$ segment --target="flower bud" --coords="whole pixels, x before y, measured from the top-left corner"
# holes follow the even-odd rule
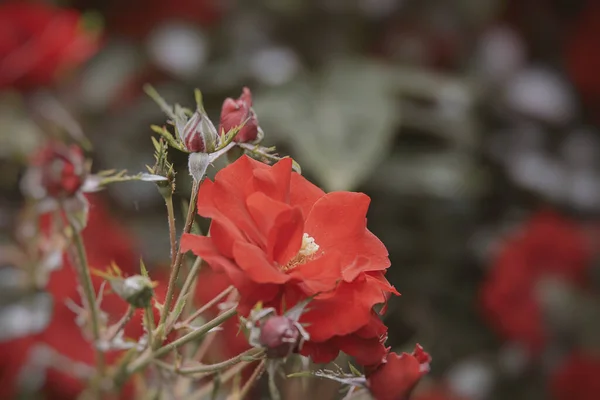
[[[182,140],[187,150],[193,153],[201,152],[202,153],[211,153],[215,150],[218,133],[214,125],[203,110],[197,110],[181,129],[180,134]]]
[[[421,346],[417,344],[415,350],[412,354],[402,353],[403,354],[392,353],[388,353],[386,360],[367,374],[367,386],[375,400],[396,400],[407,399],[414,388],[423,376],[429,372],[429,364],[432,358],[425,352]]]
[[[36,198],[43,198],[48,196],[55,198],[70,198],[74,196],[79,192],[85,181],[86,173],[85,159],[83,153],[80,148],[74,145],[69,146],[59,143],[50,143],[35,154],[32,160],[31,167],[24,179],[23,188],[26,192]]]
[[[267,357],[272,358],[282,358],[287,356],[297,349],[301,335],[295,321],[285,316],[274,316],[267,319],[261,326],[259,341],[262,346],[266,348]]]
[[[256,114],[252,108],[252,96],[250,90],[244,86],[242,94],[237,100],[228,97],[223,103],[221,115],[219,132],[227,132],[243,124],[244,125],[233,140],[241,143],[252,142],[257,139],[259,131]]]
[[[145,308],[150,306],[152,297],[153,297],[155,284],[149,278],[139,275],[135,275],[124,279],[112,279],[109,281],[114,292],[120,297],[136,308]]]

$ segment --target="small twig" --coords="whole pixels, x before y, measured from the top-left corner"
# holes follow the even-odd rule
[[[218,332],[213,332],[208,335],[201,344],[192,355],[191,359],[195,359],[201,361],[212,344]],[[231,291],[225,303],[231,303],[237,300],[239,295],[237,291]],[[223,311],[219,312],[223,314]]]
[[[154,358],[158,358],[191,341],[199,339],[211,330],[237,314],[236,307],[233,307],[195,330],[176,340],[154,351],[150,349],[146,351],[127,368],[127,372],[129,375],[135,373],[149,364]]]
[[[237,364],[220,375],[219,380],[221,384],[225,384],[240,373],[244,369],[250,365],[254,363],[254,361],[244,361]],[[210,393],[214,390],[215,385],[214,380],[212,380],[189,395],[183,400],[194,400],[203,399]]]
[[[109,329],[109,333],[107,341],[110,342],[114,340],[117,336],[121,330],[123,330],[125,326],[133,316],[136,309],[129,304],[127,311],[122,317],[114,326]]]
[[[144,314],[144,319],[146,324],[146,328],[148,337],[148,345],[150,349],[153,349],[154,347],[155,342],[153,336],[155,329],[155,324],[153,310],[152,305],[150,305],[145,309]]]
[[[167,195],[169,196],[165,196],[165,200],[167,211],[169,231],[170,247],[170,254],[172,262],[171,267],[172,268],[176,258],[175,252],[177,251],[176,234],[175,218],[174,211],[172,195]]]
[[[248,380],[244,385],[239,393],[234,395],[230,395],[227,400],[243,400],[248,393],[252,387],[261,376],[264,371],[265,367],[265,360],[262,360],[260,364],[256,367],[251,376]]]
[[[181,251],[181,241],[172,266],[164,305],[161,313],[159,325],[163,325],[170,311],[173,300],[176,283],[183,258],[183,254]],[[196,201],[200,182],[194,180],[185,224],[183,233],[186,234],[190,232],[194,218],[193,218],[196,207]],[[165,335],[169,333],[166,329],[165,331]]]
[[[205,304],[197,310],[184,321],[175,325],[176,329],[187,326],[207,310],[218,304],[221,300],[235,289],[233,286],[230,286],[224,290],[211,300]]]
[[[257,361],[264,353],[264,349],[256,348],[251,348],[231,358],[221,362],[212,364],[204,364],[186,367],[179,367],[168,364],[158,360],[153,361],[160,367],[169,371],[181,374],[182,375],[194,375],[199,374],[199,376],[194,376],[194,378],[200,378],[215,373],[239,363],[245,361],[255,361],[247,359],[255,357]]]

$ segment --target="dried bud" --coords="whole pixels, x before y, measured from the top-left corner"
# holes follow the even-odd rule
[[[282,358],[287,356],[296,350],[301,339],[301,335],[296,322],[290,318],[285,316],[274,316],[267,319],[261,326],[259,341],[262,346],[266,348],[268,358]]]
[[[68,146],[61,143],[50,143],[35,154],[32,160],[31,166],[23,182],[23,188],[30,196],[40,199],[45,197],[62,198],[70,198],[76,195],[80,190],[84,183],[87,174],[84,155],[80,148],[74,145]]]
[[[136,308],[145,308],[150,306],[152,297],[153,297],[155,284],[149,278],[139,275],[135,275],[124,279],[119,278],[110,280],[111,287],[117,295]]]
[[[250,90],[244,86],[242,94],[237,100],[228,97],[223,103],[221,115],[219,132],[228,132],[232,129],[237,127],[243,124],[243,126],[234,139],[234,141],[242,143],[251,142],[255,141],[259,134],[258,120],[252,106],[252,96]]]

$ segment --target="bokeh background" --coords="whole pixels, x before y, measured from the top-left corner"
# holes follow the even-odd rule
[[[141,88],[151,82],[168,101],[193,106],[193,88],[201,88],[209,115],[217,122],[224,97],[238,97],[243,86],[251,88],[259,121],[266,134],[265,143],[298,160],[305,176],[326,190],[361,190],[372,197],[368,226],[388,247],[392,264],[387,276],[403,295],[391,300],[386,322],[390,329],[389,343],[396,349],[408,349],[416,340],[433,356],[432,370],[414,393],[417,399],[479,400],[522,399],[593,400],[600,395],[600,266],[598,262],[600,194],[600,1],[588,0],[68,0],[28,2],[72,10],[89,42],[69,44],[73,57],[68,67],[44,60],[44,48],[61,39],[60,21],[41,31],[42,20],[28,19],[15,27],[14,16],[0,10],[0,15],[0,242],[7,250],[12,242],[23,200],[18,187],[28,155],[51,137],[81,142],[84,134],[93,148],[94,170],[124,168],[137,173],[153,163],[150,124],[163,124],[164,116]],[[152,184],[136,182],[111,186],[103,195],[112,215],[120,221],[149,265],[165,265],[169,246],[162,198]],[[178,171],[177,199],[189,198],[185,155],[170,152]],[[40,28],[35,45],[28,41],[26,25]],[[0,311],[0,324],[14,324],[16,314]],[[2,309],[9,310],[18,297],[2,298]],[[20,46],[30,46],[15,62],[11,55]],[[3,272],[12,266],[6,257],[1,257]]]

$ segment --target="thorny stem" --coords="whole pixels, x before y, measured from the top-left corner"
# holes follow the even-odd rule
[[[227,320],[237,314],[236,307],[231,308],[207,323],[193,331],[170,343],[154,351],[150,348],[127,368],[127,373],[132,374],[147,366],[154,358],[158,358],[183,345],[189,342],[200,338],[210,331],[212,329],[220,325]]]
[[[180,323],[176,324],[175,328],[178,329],[178,328],[187,326],[194,320],[207,310],[219,303],[221,300],[235,289],[233,286],[230,286],[224,290],[211,300],[205,304],[197,310],[184,321]]]
[[[186,298],[192,287],[196,277],[200,269],[202,262],[202,257],[197,257],[188,274],[175,304],[175,309],[181,307]],[[168,326],[166,329],[166,334],[168,334],[173,326]],[[175,324],[175,321],[171,321],[172,324]]]
[[[91,278],[85,249],[82,236],[78,229],[70,222],[70,226],[73,233],[73,242],[78,256],[74,257],[73,263],[77,270],[79,276],[79,280],[85,296],[84,304],[88,312],[90,317],[94,351],[96,360],[97,373],[100,378],[105,375],[105,366],[104,353],[96,346],[101,338],[100,331],[99,312],[96,300],[96,295]]]
[[[176,231],[174,211],[172,195],[165,195],[165,201],[167,210],[169,230],[170,247],[170,251],[171,259],[174,263],[175,259],[175,251],[177,251],[176,235]],[[170,266],[173,267],[173,265]]]
[[[265,367],[265,360],[263,359],[260,364],[256,367],[251,376],[248,380],[244,385],[239,393],[229,396],[226,400],[243,400],[248,393],[252,387],[260,377],[264,371]]]
[[[181,265],[183,258],[183,254],[181,251],[181,241],[172,266],[164,306],[161,312],[159,326],[164,324],[170,311],[173,300],[175,287]],[[183,234],[189,233],[193,224],[193,218],[196,207],[196,202],[199,186],[199,182],[194,179],[185,225]],[[164,331],[166,335],[168,332]]]
[[[144,316],[145,322],[147,326],[148,344],[149,348],[153,349],[154,347],[154,340],[153,336],[155,329],[155,325],[154,316],[153,312],[152,305],[150,305],[145,309]]]

